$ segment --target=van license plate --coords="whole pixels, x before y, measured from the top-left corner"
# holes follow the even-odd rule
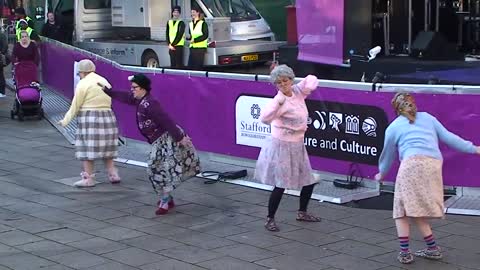
[[[241,57],[241,61],[243,62],[258,61],[259,57],[258,55],[245,55]]]

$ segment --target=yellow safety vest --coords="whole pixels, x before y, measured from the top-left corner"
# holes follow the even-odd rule
[[[18,28],[16,32],[17,40],[18,41],[19,41],[21,37],[21,33],[22,31],[26,31],[28,34],[30,38],[31,36],[32,31],[33,33],[33,29],[29,27],[28,28],[24,30],[19,29]]]
[[[25,17],[26,22],[27,20],[27,24],[29,24],[31,23],[29,22],[33,20],[31,18],[27,16],[28,17]],[[19,19],[16,23],[16,27],[14,28],[19,29],[20,27],[20,21]]]
[[[178,31],[178,27],[181,21],[182,20],[170,20],[168,21],[169,29],[169,41],[170,45],[175,39],[177,35]],[[176,45],[177,46],[183,46],[185,42],[185,35],[184,33],[182,37],[180,40]]]
[[[202,20],[201,20],[195,25],[195,29],[193,26],[193,21],[189,23],[189,26],[191,38],[190,48],[207,48],[208,46],[208,39],[207,39],[203,41],[194,43],[194,39],[199,37],[203,35],[202,28],[202,27],[205,22]]]

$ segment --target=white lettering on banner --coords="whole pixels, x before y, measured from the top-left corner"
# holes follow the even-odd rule
[[[262,109],[266,107],[271,98],[267,98],[250,96],[240,96],[236,102],[235,118],[236,120],[236,144],[258,147],[260,147],[264,145],[266,139],[270,138],[271,131],[271,127],[262,123],[259,119]]]
[[[378,152],[377,148],[373,146],[362,145],[355,141],[350,142],[342,138],[339,143],[337,138],[330,140],[323,140],[325,139],[318,140],[315,138],[305,137],[304,142],[305,146],[312,147],[316,147],[329,150],[346,152],[356,154],[362,155],[377,156]]]

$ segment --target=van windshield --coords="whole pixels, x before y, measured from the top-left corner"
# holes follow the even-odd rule
[[[201,0],[207,8],[214,17],[230,17],[232,22],[255,20],[262,18],[253,4],[248,0]]]

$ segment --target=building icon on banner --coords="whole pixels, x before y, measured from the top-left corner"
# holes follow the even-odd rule
[[[358,116],[348,115],[345,119],[346,126],[345,131],[345,133],[350,134],[359,135],[360,133],[359,128],[360,130],[360,120]]]

